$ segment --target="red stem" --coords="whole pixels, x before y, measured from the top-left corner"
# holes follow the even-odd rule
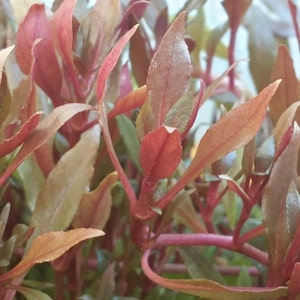
[[[217,234],[203,233],[197,233],[195,234],[161,234],[157,239],[151,246],[151,248],[154,248],[162,246],[176,245],[180,246],[193,245],[212,245],[233,251],[239,252],[258,261],[267,266],[269,262],[268,255],[264,252],[254,247],[249,244],[242,244],[237,247],[234,245],[233,236],[224,236]]]

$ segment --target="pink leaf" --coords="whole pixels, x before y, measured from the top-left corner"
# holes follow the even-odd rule
[[[22,71],[26,74],[32,73],[34,81],[51,97],[56,97],[60,93],[62,82],[62,74],[57,59],[53,44],[52,33],[45,13],[45,9],[44,5],[40,5],[36,4],[36,5],[31,6],[24,20],[20,25],[19,29],[16,36],[16,49],[15,49],[17,61]]]

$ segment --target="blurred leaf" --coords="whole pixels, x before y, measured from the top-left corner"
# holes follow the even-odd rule
[[[120,0],[103,0],[101,1],[97,1],[86,18],[83,21],[80,26],[78,34],[82,38],[82,42],[80,43],[78,51],[80,56],[81,61],[79,69],[84,76],[90,77],[93,72],[98,68],[101,61],[114,41],[115,30],[120,18]]]
[[[52,300],[52,298],[45,293],[39,290],[30,288],[23,286],[18,286],[17,289],[17,291],[23,295],[27,300]]]
[[[95,295],[96,295],[94,299],[97,300],[111,300],[115,289],[115,263],[111,263],[106,269],[103,273],[101,277],[98,282]]]
[[[242,267],[237,279],[236,286],[251,287],[252,285],[251,277],[246,267]]]
[[[191,75],[191,63],[188,49],[184,39],[185,35],[185,14],[183,13],[178,16],[165,35],[151,61],[148,73],[147,82],[147,100],[139,114],[137,120],[137,128],[138,136],[141,138],[148,133],[165,125],[165,120],[171,108],[183,95],[187,91],[188,85],[188,81]],[[180,126],[180,118],[176,123],[176,128]],[[149,118],[149,114],[154,117]]]
[[[78,215],[74,222],[74,223],[77,228],[80,227],[90,228],[103,229],[110,215],[112,203],[111,189],[118,179],[118,175],[116,173],[112,173],[107,175],[98,186],[97,189],[88,193],[84,194],[80,202]]]
[[[76,1],[74,0],[64,0],[54,14],[51,20],[51,26],[55,41],[57,50],[58,50],[66,63],[68,68],[72,68],[74,71],[73,54],[73,34],[72,19]]]
[[[134,90],[124,97],[117,100],[114,107],[108,114],[108,118],[112,118],[123,113],[125,113],[137,108],[143,105],[146,99],[146,86],[143,86],[139,88]]]
[[[249,42],[249,55],[251,58],[249,62],[250,69],[257,91],[259,92],[265,87],[269,84],[276,55],[277,43],[274,36],[273,31],[268,20],[260,8],[253,6],[253,10],[251,6],[251,8],[246,16],[246,24],[249,34],[248,40]]]
[[[34,156],[30,156],[19,166],[18,170],[18,174],[21,180],[24,190],[26,203],[29,208],[31,212],[33,212],[36,202],[37,197],[40,190],[45,181],[45,178]]]
[[[40,263],[52,261],[56,259],[62,255],[72,247],[81,242],[88,239],[104,235],[103,231],[95,229],[90,229],[81,228],[79,229],[75,229],[65,232],[61,231],[57,232],[50,232],[44,233],[40,235],[34,239],[30,248],[28,252],[18,264],[12,269],[6,273],[0,276],[0,282],[3,282],[17,276],[21,275],[25,273],[35,264]]]
[[[243,0],[235,1],[229,0],[226,0],[222,1],[222,4],[229,17],[229,22],[230,28],[234,31],[236,31],[241,22],[243,18],[245,13],[252,2],[251,0]]]
[[[26,74],[32,73],[33,79],[48,95],[54,99],[60,94],[62,83],[62,76],[53,44],[52,33],[45,12],[45,6],[36,4],[31,6],[24,20],[20,25],[16,37],[16,45],[15,52],[18,63],[22,71]]]
[[[276,147],[278,148],[284,136],[284,135],[290,126],[292,125],[295,118],[296,113],[300,105],[300,101],[297,101],[289,106],[281,115],[278,120],[274,129],[273,130],[273,135],[275,139],[276,143]]]
[[[50,115],[46,116],[39,124],[30,134],[17,154],[13,161],[0,178],[0,186],[4,183],[15,169],[30,155],[37,149],[50,139],[63,124],[70,119],[79,112],[93,110],[94,108],[90,105],[78,103],[70,103],[58,107],[52,111]]]
[[[104,100],[102,99],[104,94],[107,80],[111,72],[116,65],[120,56],[122,51],[129,40],[135,32],[137,28],[137,25],[130,29],[123,37],[122,36],[113,48],[105,58],[103,62],[98,71],[96,88],[96,92],[98,103],[99,103]]]
[[[35,227],[34,235],[49,231],[65,230],[71,223],[77,211],[80,201],[86,190],[90,185],[90,181],[93,175],[94,170],[93,165],[95,161],[97,151],[99,146],[100,138],[99,126],[95,126],[88,131],[83,133],[78,143],[66,153],[63,155],[47,178],[45,183],[39,193],[34,211],[32,215],[31,226]],[[88,144],[88,151],[85,150]]]
[[[298,126],[296,125],[291,139],[288,145],[274,163],[268,184],[263,195],[262,206],[267,235],[269,250],[269,258],[270,262],[269,269],[269,283],[273,285],[279,285],[285,282],[285,280],[282,276],[282,270],[287,249],[292,238],[291,236],[295,225],[291,227],[288,211],[295,210],[299,215],[298,201],[295,203],[293,195],[289,193],[289,190],[297,179],[297,172],[296,165],[300,143],[300,131]]]
[[[3,239],[3,236],[8,219],[10,211],[10,207],[11,207],[10,203],[6,203],[4,207],[2,208],[0,216],[0,243]]]
[[[149,133],[142,139],[141,143],[140,154],[140,158],[141,164],[145,174],[145,178],[152,180],[156,180],[169,177],[173,173],[177,167],[181,159],[182,150],[180,136],[178,131],[173,128],[162,127],[150,133]]]
[[[180,254],[184,260],[186,266],[191,277],[194,278],[201,279],[199,278],[209,279],[222,284],[225,284],[225,281],[223,277],[215,268],[211,261],[204,256],[200,248],[195,246],[190,246],[186,247],[180,247],[179,250]]]
[[[278,48],[278,53],[277,57],[272,74],[271,81],[272,82],[278,79],[282,79],[282,82],[278,88],[272,99],[270,103],[270,113],[273,123],[275,125],[282,114],[290,105],[299,100],[300,92],[299,88],[299,84],[294,68],[292,59],[286,46],[280,45]],[[299,116],[296,120],[300,121]]]
[[[294,265],[291,278],[289,282],[288,281],[289,296],[289,300],[299,300],[300,294],[300,263],[298,262],[297,261]]]
[[[2,244],[0,248],[0,267],[5,267],[9,266],[11,257],[12,256],[16,240],[17,237],[16,236],[12,236]]]
[[[6,59],[11,52],[14,48],[16,46],[10,46],[6,48],[1,50],[0,53],[0,82],[1,84],[2,77],[2,73],[5,61],[6,61]]]
[[[11,5],[13,9],[13,14],[14,12],[15,19],[18,25],[23,21],[27,13],[31,6],[32,6],[35,4],[39,4],[42,2],[39,0],[10,0]]]
[[[185,196],[180,198],[180,202],[177,206],[175,212],[172,213],[173,217],[174,218],[183,224],[191,229],[195,232],[206,232],[205,225],[204,225],[200,215],[196,211],[191,200],[187,195],[182,195]],[[177,196],[180,197],[180,195]]]
[[[140,142],[137,136],[134,124],[133,123],[130,119],[123,115],[118,115],[116,118],[117,124],[122,138],[129,155],[130,158],[138,169],[139,171],[143,171],[142,170],[139,158],[140,148]]]
[[[148,69],[150,64],[150,47],[148,39],[144,31],[139,27],[134,35],[130,41],[130,58],[132,65],[132,70],[138,85],[141,86],[145,85],[147,80]]]
[[[12,137],[8,139],[7,139],[0,143],[0,157],[2,157],[12,152],[13,151],[25,141],[35,127],[38,125],[41,113],[42,112],[37,112],[28,119],[17,133]]]

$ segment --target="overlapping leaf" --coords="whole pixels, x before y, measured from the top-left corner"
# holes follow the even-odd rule
[[[248,143],[253,137],[259,129],[264,117],[268,104],[280,83],[280,79],[264,89],[259,95],[229,112],[222,117],[219,121],[209,128],[199,143],[195,156],[186,171],[176,184],[162,200],[160,204],[162,207],[166,204],[189,182],[198,176],[204,169],[207,166],[213,162],[221,158],[230,152]]]
[[[117,182],[118,177],[116,173],[111,173],[101,182],[95,190],[88,193],[84,194],[80,202],[79,208],[79,212],[75,222],[76,227],[95,228],[99,229],[103,229],[110,215],[111,208],[112,204],[111,190],[112,186]]]
[[[90,186],[90,181],[94,171],[93,165],[96,158],[96,153],[99,147],[100,137],[99,126],[95,126],[88,131],[84,133],[79,141],[76,145],[63,155],[47,178],[45,183],[39,193],[31,221],[31,225],[35,228],[35,234],[51,231],[65,230],[71,223],[77,211],[82,196],[86,193],[86,189]],[[86,150],[87,144],[89,147],[87,152]]]
[[[27,272],[34,264],[52,261],[59,257],[67,251],[72,247],[81,242],[85,240],[103,235],[104,233],[103,231],[96,229],[91,229],[79,228],[81,229],[76,229],[65,232],[48,232],[41,235],[34,239],[30,248],[28,252],[19,263],[19,264],[8,272],[0,276],[0,282],[2,282],[23,274]]]
[[[78,113],[84,111],[91,110],[94,108],[88,104],[71,103],[58,107],[52,111],[52,113],[45,118],[31,133],[27,138],[25,142],[20,150],[11,164],[1,176],[0,179],[0,186],[4,183],[15,169],[23,162],[25,158],[32,154],[35,150],[41,146],[50,139],[63,124],[71,118]]]

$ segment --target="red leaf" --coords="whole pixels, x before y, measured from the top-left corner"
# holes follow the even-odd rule
[[[28,136],[34,128],[38,125],[41,112],[37,112],[29,118],[29,119],[13,137],[4,141],[0,144],[0,157],[2,157],[10,153],[23,143]]]
[[[138,26],[137,25],[130,29],[119,41],[118,41],[110,52],[106,57],[103,62],[98,72],[97,81],[96,93],[99,104],[103,99],[104,92],[105,90],[106,82],[111,72],[117,63],[122,51],[129,40],[136,30]]]
[[[62,76],[53,45],[52,34],[48,21],[46,17],[44,5],[34,4],[29,10],[23,22],[21,23],[16,36],[16,48],[15,50],[17,61],[22,71],[26,74],[29,74],[32,70],[33,80],[51,97],[56,97],[60,93],[62,82]]]
[[[184,39],[185,35],[185,14],[183,13],[178,16],[161,41],[159,47],[150,64],[147,80],[147,93],[148,98],[146,103],[141,112],[137,121],[138,129],[140,137],[145,135],[152,130],[157,129],[164,125],[165,118],[171,108],[183,95],[187,91],[188,83],[191,73],[191,63],[188,49]],[[154,118],[149,119],[147,115],[151,114]]]
[[[120,114],[128,112],[131,110],[139,107],[142,106],[145,101],[146,97],[146,86],[143,86],[139,88],[134,90],[130,93],[124,97],[116,101],[115,105],[113,109],[113,110],[108,113],[108,118],[112,118]]]
[[[15,169],[30,155],[37,149],[50,139],[63,124],[75,115],[80,112],[95,109],[91,106],[86,104],[72,103],[58,107],[49,115],[44,119],[39,124],[31,133],[27,138],[25,142],[13,161],[0,178],[0,186],[4,183]]]
[[[298,261],[294,266],[291,278],[288,284],[289,296],[289,300],[295,300],[299,299],[300,293],[300,264]]]
[[[182,151],[180,135],[176,129],[172,128],[165,127],[161,127],[145,136],[141,141],[140,158],[142,167],[145,173],[145,177],[154,180],[165,178],[169,176],[174,172],[178,165],[181,159]]]
[[[74,67],[73,60],[73,36],[72,23],[73,13],[75,6],[75,0],[64,0],[57,10],[53,16],[51,23],[57,47],[69,68],[70,66]]]

